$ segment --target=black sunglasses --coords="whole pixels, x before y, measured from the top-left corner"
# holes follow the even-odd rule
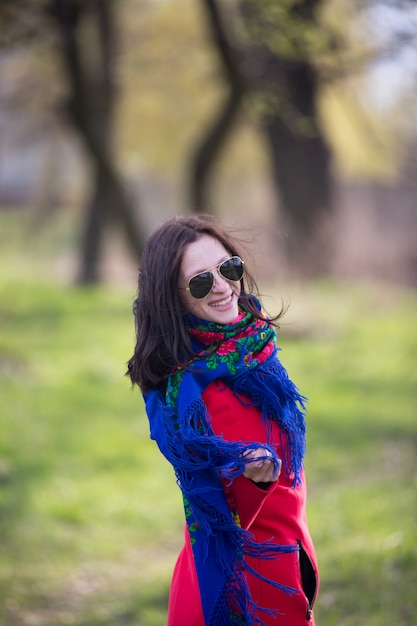
[[[227,280],[236,282],[242,279],[244,268],[244,262],[239,256],[233,256],[210,269],[192,276],[188,282],[188,286],[185,290],[189,291],[194,298],[201,299],[208,295],[214,286],[215,278],[212,270],[216,269],[222,277]]]

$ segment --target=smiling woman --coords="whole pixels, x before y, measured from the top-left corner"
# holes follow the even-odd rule
[[[266,318],[256,295],[256,284],[240,256],[237,243],[211,218],[180,216],[161,225],[148,240],[143,256],[137,297],[134,308],[137,336],[134,354],[127,365],[132,383],[138,384],[144,395],[152,437],[173,467],[183,496],[186,525],[185,542],[173,573],[168,610],[168,626],[216,626],[220,625],[311,626],[315,623],[312,611],[318,589],[318,574],[315,552],[308,530],[305,511],[306,491],[303,466],[305,445],[304,400],[278,360],[275,325],[280,316]]]
[[[197,241],[188,245],[184,251],[180,268],[179,285],[188,285],[188,287],[180,287],[183,291],[180,297],[181,302],[185,310],[205,320],[220,323],[230,323],[238,316],[238,300],[241,290],[240,280],[243,275],[243,264],[240,257],[231,257],[223,245],[216,239],[208,235],[202,235]],[[203,271],[199,270],[205,264],[210,268]]]

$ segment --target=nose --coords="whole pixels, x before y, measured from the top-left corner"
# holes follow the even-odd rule
[[[212,291],[221,293],[227,290],[229,285],[227,280],[220,274],[218,270],[214,273],[214,282],[213,286]]]

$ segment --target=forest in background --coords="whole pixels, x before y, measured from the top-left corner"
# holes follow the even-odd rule
[[[285,300],[290,305],[279,331],[282,362],[309,401],[306,467],[309,487],[308,516],[320,563],[321,585],[315,616],[320,626],[414,626],[416,622],[417,548],[416,313],[416,116],[415,3],[408,0],[291,0],[254,2],[178,0],[3,0],[0,4],[0,620],[1,626],[165,626],[170,575],[183,539],[183,511],[172,471],[151,440],[142,400],[123,375],[135,341],[131,309],[143,240],[162,219],[188,210],[207,208],[244,236],[268,311],[276,311]],[[322,229],[330,246],[313,272],[305,272],[307,249],[299,247],[303,267],[293,263],[288,206],[309,207],[274,169],[284,156],[283,172],[295,173],[300,191],[309,188],[297,165],[318,166],[310,152],[291,162],[290,149],[322,149],[320,180],[330,182],[333,224]],[[317,77],[308,93],[317,128],[296,98],[297,90],[280,92],[276,85],[299,70]],[[260,83],[266,58],[281,72]],[[243,20],[251,6],[256,14],[249,34]],[[275,151],[283,145],[270,139],[282,132],[288,149]],[[195,181],[207,200],[197,207]],[[235,53],[245,71],[236,75]]]
[[[415,285],[417,228],[415,184],[416,92],[415,7],[411,1],[370,0],[364,3],[333,0],[219,2],[214,0],[139,1],[85,0],[22,0],[18,3],[3,2],[0,10],[1,40],[0,133],[0,205],[21,211],[31,224],[31,232],[50,226],[58,213],[72,214],[72,219],[64,218],[74,238],[72,277],[88,283],[107,278],[108,258],[118,258],[118,267],[137,267],[144,239],[160,220],[172,215],[192,211],[208,211],[233,224],[246,225],[266,237],[257,247],[268,251],[285,276],[319,274],[374,279]]]

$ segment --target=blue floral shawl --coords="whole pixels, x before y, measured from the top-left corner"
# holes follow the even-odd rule
[[[145,394],[146,409],[150,423],[151,438],[155,440],[163,454],[173,466],[183,497],[185,514],[192,545],[206,626],[263,625],[260,613],[275,613],[254,604],[245,576],[246,571],[263,578],[246,563],[245,555],[271,560],[281,553],[298,551],[296,545],[280,546],[269,541],[261,544],[255,542],[252,534],[239,526],[238,515],[229,508],[222,485],[221,477],[231,481],[245,470],[242,452],[262,446],[272,452],[274,460],[278,462],[274,449],[263,443],[231,442],[214,435],[201,394],[213,380],[222,379],[238,395],[251,398],[252,403],[261,410],[267,431],[271,420],[278,422],[284,435],[283,471],[294,475],[294,485],[301,480],[302,464],[305,448],[304,398],[289,378],[277,355],[275,328],[268,322],[255,318],[243,308],[236,322],[227,326],[204,321],[188,315],[183,318],[192,338],[193,347],[197,355],[186,367],[176,369],[168,380],[166,392],[155,390]],[[266,580],[286,593],[297,593],[294,589]]]

